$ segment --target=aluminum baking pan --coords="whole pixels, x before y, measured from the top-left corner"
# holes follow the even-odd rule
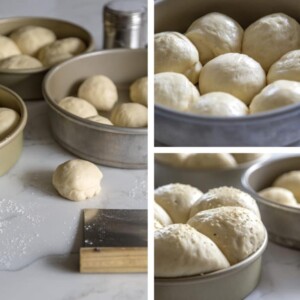
[[[12,17],[10,18],[0,19],[0,35],[7,35],[18,28],[29,25],[40,26],[47,28],[55,32],[55,33],[59,39],[69,37],[77,37],[84,41],[87,47],[84,52],[91,52],[94,48],[94,40],[91,34],[87,30],[80,26],[72,23],[68,21],[41,17]],[[49,67],[42,67],[44,68],[17,70],[0,70],[0,83],[10,88],[20,95],[25,100],[40,100],[43,98],[42,91],[42,82],[45,75],[49,69]]]
[[[55,139],[62,146],[79,157],[104,165],[123,168],[146,168],[147,162],[147,128],[127,128],[100,124],[84,119],[78,117],[67,112],[57,105],[58,101],[69,95],[76,95],[79,86],[87,77],[98,74],[102,74],[108,76],[117,85],[119,97],[120,102],[129,100],[128,90],[131,83],[136,79],[147,75],[147,51],[144,49],[113,49],[86,54],[78,56],[61,64],[50,71],[44,80],[43,89],[44,96],[49,106],[51,128]]]

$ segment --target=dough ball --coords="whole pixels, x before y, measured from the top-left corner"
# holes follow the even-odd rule
[[[238,164],[241,164],[253,161],[258,159],[261,158],[267,154],[261,153],[232,153],[231,155],[233,156]]]
[[[184,162],[184,166],[185,168],[194,169],[226,169],[233,168],[237,166],[237,164],[233,157],[232,158],[231,154],[225,153],[197,153],[193,154],[190,154]]]
[[[154,232],[155,256],[155,277],[174,277],[187,276],[206,273],[222,269],[229,267],[229,263],[225,257],[214,242],[188,225],[184,224],[173,224],[158,230]]]
[[[103,75],[96,75],[88,78],[80,85],[78,92],[78,97],[86,100],[96,107],[99,110],[106,111],[110,111],[118,100],[118,96],[117,89],[114,83],[107,77]]]
[[[25,26],[18,29],[13,32],[10,37],[17,45],[23,54],[26,54],[31,56],[35,56],[40,49],[46,45],[50,44],[56,40],[56,36],[54,32],[46,28],[37,26],[33,26]]]
[[[300,171],[292,171],[287,173],[286,173],[277,178],[275,182],[273,184],[274,187],[279,187],[284,188],[292,192],[298,203],[299,202],[300,204]]]
[[[199,74],[202,66],[199,60],[199,56],[197,48],[193,45],[191,41],[182,34],[175,32],[163,32],[155,34],[154,38],[155,58],[155,73],[168,72],[174,72],[184,74],[194,84],[198,82],[199,78]]]
[[[148,104],[148,79],[147,77],[143,77],[139,79],[138,79],[131,84],[130,89],[130,98],[132,102],[139,103],[145,106],[149,105]]]
[[[20,117],[18,113],[12,109],[8,108],[0,107],[0,140],[2,140],[6,138],[7,136],[11,134],[18,125],[19,123]]]
[[[66,97],[61,100],[58,104],[59,106],[70,113],[82,118],[86,118],[94,116],[98,114],[98,113],[94,106],[93,106],[88,102],[82,99],[74,97]]]
[[[1,36],[0,34],[0,60],[3,59],[7,58],[12,56],[21,54],[21,52],[17,46],[14,41],[9,38],[5,36]]]
[[[148,112],[147,108],[144,106],[140,104],[136,103],[122,103],[124,104],[117,105],[113,110],[111,114],[111,120],[114,125],[122,127],[145,127],[147,126]]]
[[[167,213],[160,205],[155,202],[154,203],[154,219],[160,223],[162,227],[172,224],[173,222],[169,215]]]
[[[101,189],[100,184],[103,176],[101,171],[99,170],[97,166],[90,162],[84,160],[78,159],[74,159],[66,162],[58,166],[55,171],[53,175],[52,180],[53,185],[60,195],[70,200],[76,201],[80,201],[88,199],[93,197],[99,194]]]
[[[23,69],[29,69],[42,68],[43,66],[41,62],[33,57],[26,55],[15,55],[2,60],[0,60],[0,69],[14,69],[18,70]]]
[[[265,231],[264,226],[259,217],[249,210],[242,207],[220,207],[200,212],[188,221],[189,224],[201,233],[205,235],[215,242],[232,266],[233,265],[245,259],[256,251],[262,244],[265,238]]]
[[[277,80],[283,80],[300,81],[300,50],[293,50],[295,51],[291,51],[284,55],[277,61],[272,65],[268,73],[267,78],[268,83],[271,83]]]
[[[260,64],[248,56],[243,54],[235,53],[228,53],[219,56],[207,63],[202,69],[200,75],[199,86],[201,94],[204,94],[217,91],[229,93],[242,101],[248,105],[256,94],[260,92],[262,88],[266,85],[266,75]]]
[[[284,205],[293,206],[297,206],[297,201],[294,196],[292,192],[284,188],[278,187],[269,187],[259,192],[259,195],[264,198],[271,201]]]
[[[173,167],[183,167],[184,162],[185,160],[189,155],[190,154],[182,153],[162,153],[160,154],[156,153],[155,156],[155,160],[159,162]]]
[[[250,114],[253,114],[273,110],[289,105],[296,104],[300,103],[300,82],[290,81],[284,80],[280,80],[272,83],[264,88],[259,94],[255,96],[250,105]]]
[[[74,37],[64,38],[65,39],[58,40],[44,47],[39,51],[38,56],[39,60],[46,66],[52,66],[72,57],[81,53],[86,49],[86,46],[82,40]]]
[[[242,28],[236,21],[229,17],[223,14],[214,12],[206,15],[194,21],[185,34],[192,42],[196,47],[198,49],[200,60],[203,64],[205,64],[212,59],[222,54],[236,52],[241,52],[243,33],[244,32]]]
[[[170,184],[162,186],[156,189],[154,193],[155,198],[155,202],[159,204],[168,214],[171,218],[174,223],[185,223],[189,219],[190,209],[194,202],[197,201],[202,194],[202,192],[196,188],[188,185],[177,183],[173,184]]]
[[[95,115],[87,118],[88,120],[96,122],[102,124],[109,125],[113,125],[111,121],[109,119],[99,115]]]
[[[187,111],[190,104],[198,100],[200,95],[197,89],[184,75],[176,73],[169,72],[154,74],[154,87],[155,103],[164,106],[180,111]]]
[[[242,48],[242,52],[253,58],[260,63],[264,70],[268,71],[271,65],[279,59],[283,55],[290,51],[294,50],[300,47],[300,26],[296,20],[282,13],[276,13],[261,18],[252,24],[245,30]]]
[[[259,210],[255,200],[251,196],[244,192],[236,188],[223,186],[218,188],[211,189],[206,193],[201,196],[193,205],[190,212],[190,217],[192,217],[198,213],[198,212],[225,206],[242,207],[250,210],[254,213],[260,218]]]
[[[227,93],[221,92],[213,92],[200,96],[197,101],[191,103],[188,110],[190,113],[209,116],[224,117],[235,117],[244,116],[248,114],[248,108],[242,101],[235,97]]]

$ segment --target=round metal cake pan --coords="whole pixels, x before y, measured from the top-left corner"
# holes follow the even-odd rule
[[[10,108],[18,112],[20,116],[20,120],[18,125],[13,132],[9,135],[3,140],[0,140],[0,176],[6,173],[15,165],[19,158],[21,154],[23,146],[23,131],[25,126],[27,122],[27,110],[25,105],[22,99],[14,92],[4,86],[0,85],[0,107]]]
[[[129,101],[129,94],[128,90],[131,83],[137,79],[147,75],[147,51],[144,49],[115,49],[91,53],[78,56],[61,64],[50,71],[47,75],[44,81],[43,88],[44,96],[50,108],[50,121],[53,134],[58,143],[71,152],[80,157],[99,164],[115,167],[140,169],[147,167],[147,128],[129,128],[106,125],[80,118],[62,109],[57,103],[63,98],[69,95],[76,95],[79,85],[89,76],[100,74],[107,76],[116,84],[119,96],[119,101]]]
[[[280,158],[256,164],[247,170],[244,175],[242,181],[245,191],[251,195],[257,201],[261,214],[262,220],[266,227],[269,235],[270,240],[285,246],[293,248],[300,249],[300,208],[287,206],[269,201],[259,196],[257,192],[265,188],[272,186],[272,183],[281,175],[287,172],[295,170],[300,170],[300,156],[291,156],[293,157]]]
[[[228,118],[220,117],[208,117],[181,113],[156,105],[155,108],[155,137],[157,141],[163,144],[173,146],[288,146],[300,140],[299,122],[300,114],[300,105],[295,105],[279,109],[273,112],[264,113],[243,117]],[[249,1],[227,0],[222,1],[216,0],[189,0],[185,1],[176,0],[159,1],[155,6],[155,32],[170,31],[176,31],[184,33],[192,22],[198,18],[210,12],[220,12],[230,16],[241,24],[244,28],[261,17],[276,12],[282,12],[295,18],[300,22],[300,2],[292,0],[280,1],[282,0],[257,0]]]
[[[180,300],[184,299],[195,300],[216,300],[220,299],[225,300],[239,300],[243,299],[253,291],[257,285],[260,279],[262,255],[266,248],[268,238],[266,233],[264,242],[256,252],[241,262],[226,269],[218,271],[205,275],[200,275],[187,277],[171,278],[155,278],[155,300]]]
[[[39,17],[12,17],[10,18],[0,19],[0,35],[8,35],[15,30],[21,27],[29,25],[46,27],[54,32],[58,39],[69,37],[76,37],[81,39],[86,44],[86,48],[84,52],[91,52],[94,48],[94,40],[91,34],[87,30],[80,26],[67,21],[49,18]],[[40,100],[43,98],[42,91],[42,82],[50,67],[42,67],[44,68],[17,70],[0,70],[0,83],[8,87],[17,93],[25,100]]]

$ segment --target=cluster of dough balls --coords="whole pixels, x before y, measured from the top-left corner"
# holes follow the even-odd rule
[[[6,138],[15,130],[18,125],[20,121],[20,116],[15,110],[8,108],[4,107],[0,107],[0,141],[4,140]]]
[[[207,273],[227,268],[247,258],[261,247],[266,235],[265,229],[260,219],[260,214],[255,200],[247,194],[237,189],[230,187],[221,187],[212,189],[204,194],[196,188],[191,186],[177,183],[163,186],[155,190],[154,219],[155,230],[154,234],[155,252],[155,277],[181,277]]]
[[[266,188],[259,192],[259,194],[261,197],[271,201],[277,203],[284,205],[296,207],[300,208],[300,170],[295,170],[297,171],[292,171],[285,173],[277,178],[273,183],[271,187]]]
[[[300,25],[296,20],[282,13],[276,13],[262,17],[244,30],[235,20],[221,13],[214,12],[203,16],[193,22],[184,34],[176,32],[163,32],[155,34],[155,74],[154,81],[155,103],[174,110],[198,115],[224,117],[240,117],[276,109],[288,105],[300,103]]]
[[[65,97],[58,102],[59,106],[70,113],[82,118],[98,123],[109,125],[114,125],[122,127],[146,127],[148,118],[147,101],[147,77],[137,79],[130,87],[130,97],[132,102],[124,103],[118,103],[118,94],[117,87],[111,79],[103,75],[94,75],[84,80],[79,87],[76,97],[72,96]],[[107,116],[98,115],[98,111],[99,111]]]
[[[46,67],[50,67],[81,53],[86,49],[86,45],[81,39],[74,37],[69,37],[57,40],[57,37],[53,31],[47,28],[29,25],[27,26],[21,27],[15,30],[8,36],[0,35],[0,69],[32,69]]]
[[[159,162],[173,167],[185,169],[204,170],[230,169],[234,168],[241,164],[247,163],[258,159],[263,157],[266,154],[258,153],[189,153],[164,153],[160,154],[155,154],[155,160]]]

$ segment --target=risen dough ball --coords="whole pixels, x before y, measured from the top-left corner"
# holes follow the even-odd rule
[[[146,107],[140,104],[136,103],[122,103],[124,104],[117,105],[113,110],[111,114],[111,120],[114,125],[124,127],[146,127],[147,125],[148,111]]]
[[[154,87],[155,103],[171,108],[181,111],[186,111],[191,103],[196,102],[200,95],[197,89],[184,75],[176,73],[169,72],[154,74]]]
[[[225,153],[196,153],[194,154],[190,154],[186,159],[184,162],[184,166],[185,168],[194,169],[224,169],[233,168],[237,166],[237,164],[233,157],[232,158],[231,154]]]
[[[94,106],[93,106],[88,102],[82,99],[74,97],[65,97],[57,104],[65,110],[77,116],[82,118],[86,118],[97,115],[98,113]]]
[[[103,176],[101,172],[96,165],[90,162],[83,160],[78,159],[74,159],[66,162],[58,166],[55,171],[53,175],[52,182],[55,188],[60,195],[70,200],[76,201],[80,201],[85,200],[99,194],[101,189],[100,184]]]
[[[229,263],[217,246],[207,237],[188,225],[184,224],[173,224],[158,230],[154,232],[155,254],[155,277],[174,277],[187,276],[215,271],[229,267]]]
[[[188,110],[190,113],[209,116],[232,117],[244,116],[248,114],[248,107],[241,101],[235,97],[227,93],[221,92],[212,92],[201,96],[197,101],[191,103]]]
[[[284,188],[276,187],[269,187],[259,192],[259,195],[264,198],[271,201],[284,205],[293,206],[297,206],[297,201],[294,196],[292,192]]]
[[[1,107],[0,110],[0,140],[5,139],[8,135],[12,133],[13,131],[17,126],[19,122],[20,118],[19,114],[15,111],[13,109]]]
[[[78,97],[86,100],[95,106],[99,110],[106,111],[110,111],[113,107],[117,101],[118,97],[117,89],[115,85],[108,77],[101,75],[97,75],[87,78],[80,86],[78,92]]]
[[[86,119],[99,123],[109,125],[113,125],[111,121],[108,119],[102,116],[98,115],[94,115],[94,116],[89,117]]]
[[[86,47],[83,41],[78,38],[72,37],[68,37],[70,38],[66,38],[59,40],[58,40],[44,47],[39,51],[38,56],[39,60],[46,66],[51,66],[61,62],[75,55],[77,55],[81,53],[85,50]]]
[[[229,93],[241,100],[246,104],[249,104],[254,96],[259,93],[266,83],[266,76],[264,71],[258,63],[247,55],[235,53],[228,53],[219,56],[207,63],[202,69],[200,75],[199,86],[201,94],[218,91]]]
[[[222,187],[211,189],[206,193],[201,196],[193,205],[190,212],[190,217],[192,217],[196,214],[201,211],[207,210],[219,207],[230,206],[239,207],[243,207],[250,210],[254,213],[260,218],[260,215],[258,207],[255,200],[251,196],[244,192],[238,189],[231,187],[227,187]]]
[[[215,243],[220,249],[231,264],[235,264],[243,260],[255,252],[263,243],[265,236],[265,230],[260,218],[248,209],[241,207],[220,207],[200,212],[188,221],[188,224],[195,228],[201,233],[205,235],[215,242]]]
[[[159,222],[162,226],[163,227],[172,224],[173,222],[170,217],[167,213],[160,205],[155,202],[154,203],[154,219]]]
[[[183,74],[193,83],[197,83],[199,78],[199,73],[201,69],[201,65],[197,49],[192,43],[192,42],[183,35],[177,32],[164,32],[155,34],[154,38],[155,56],[155,73],[168,72],[174,72]]]
[[[159,154],[155,154],[155,160],[161,163],[167,164],[167,165],[175,167],[182,167],[185,160],[189,155],[190,154],[182,153],[163,153]]]
[[[14,41],[9,38],[5,36],[1,36],[0,34],[0,59],[4,59],[12,56],[21,54],[21,52],[17,46],[14,42]]]
[[[17,55],[6,58],[0,61],[0,69],[30,69],[39,68],[43,67],[42,63],[38,60],[33,57],[26,55]]]
[[[210,13],[200,18],[193,22],[186,32],[186,36],[191,40],[198,50],[199,54],[200,60],[204,65],[210,60],[222,54],[233,52],[241,52],[242,41],[243,35],[243,29],[236,21],[229,17],[220,13],[213,12],[215,13]]]
[[[185,223],[189,218],[190,208],[195,201],[199,199],[202,194],[202,192],[196,188],[189,185],[180,184],[176,183],[174,184],[169,184],[158,188],[154,191],[155,200],[169,215],[174,223]]]
[[[238,164],[240,164],[256,160],[266,155],[267,154],[259,153],[232,153],[232,155],[235,159]]]
[[[46,28],[41,27],[37,26],[24,26],[14,31],[10,36],[10,37],[17,45],[23,54],[32,55],[30,56],[35,56],[40,49],[46,45],[51,43],[55,41],[56,39],[54,32]]]
[[[282,13],[276,13],[263,17],[252,24],[245,30],[242,49],[242,52],[252,57],[261,64],[265,71],[268,71],[271,65],[283,55],[292,50],[294,50],[300,47],[300,26],[296,20]]]
[[[143,77],[139,79],[138,79],[131,84],[130,89],[130,98],[132,102],[140,103],[141,104],[147,106],[148,104],[148,94],[147,96],[148,90],[148,79],[147,77]]]
[[[250,105],[250,112],[251,114],[273,110],[282,107],[289,105],[300,103],[300,82],[281,80],[272,83],[264,88],[259,94],[255,96]]]
[[[292,192],[297,201],[300,203],[300,171],[293,171],[286,173],[277,178],[275,182],[273,184],[274,187],[281,187],[286,189]]]

